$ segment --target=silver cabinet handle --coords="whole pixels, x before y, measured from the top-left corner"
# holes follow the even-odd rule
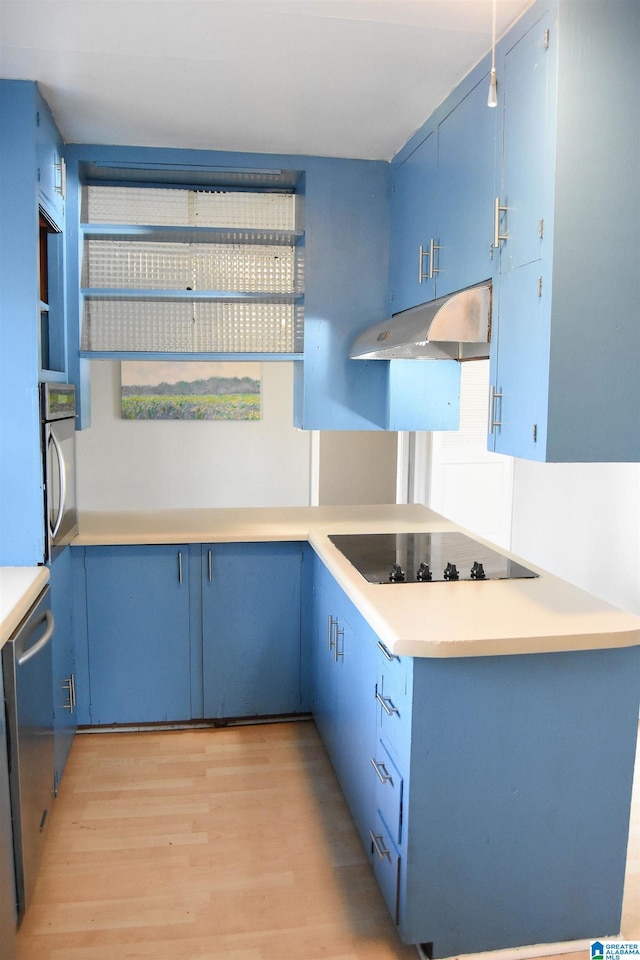
[[[384,644],[379,640],[378,640],[376,644],[378,648],[383,654],[385,658],[389,661],[399,660],[400,658],[396,655],[392,654]]]
[[[377,855],[381,859],[387,859],[391,861],[390,851],[386,847],[383,836],[380,834],[375,834],[371,831],[368,832],[374,849]]]
[[[54,164],[54,169],[57,175],[58,179],[54,186],[55,191],[60,195],[63,200],[66,199],[66,164],[65,159],[61,157],[59,162]]]
[[[502,420],[495,420],[495,403],[497,399],[502,400],[503,396],[503,392],[497,392],[495,386],[491,384],[490,388],[489,407],[489,426],[488,431],[490,435],[494,433],[495,428],[502,426]]]
[[[335,640],[334,639],[334,621],[333,617],[329,613],[327,623],[328,649],[330,652],[333,648]]]
[[[434,238],[431,238],[430,242],[429,253],[429,271],[428,278],[433,279],[435,273],[441,272],[437,269],[436,269],[434,265],[434,251],[441,249],[440,245],[435,244]]]
[[[212,550],[208,549],[208,580],[210,584],[212,581]]]
[[[183,568],[182,555],[182,551],[178,551],[178,575],[179,583],[182,584],[183,582]]]
[[[38,641],[21,654],[17,661],[17,665],[21,666],[27,662],[46,646],[53,634],[55,623],[54,617],[51,610],[47,609],[42,619],[46,624],[45,631]]]
[[[335,632],[334,648],[334,660],[337,664],[338,658],[344,657],[344,644],[340,650],[339,643],[339,638],[344,639],[344,630],[339,627],[338,618],[334,622]]]
[[[64,704],[63,709],[69,710],[70,713],[73,713],[76,705],[75,694],[75,679],[72,673],[67,679],[63,681],[62,686],[68,693],[68,702]]]
[[[50,536],[53,541],[59,530],[63,519],[66,496],[67,483],[65,463],[63,453],[59,442],[53,431],[49,435],[49,445],[53,446],[56,454],[58,465],[59,487],[59,508],[55,523],[52,528],[48,519]]]
[[[419,258],[418,281],[419,285],[430,278],[429,269],[425,272],[424,267],[424,258],[429,256],[429,251],[425,250],[423,245],[419,245]]]
[[[339,618],[335,618],[329,613],[327,621],[328,651],[333,651],[334,657],[334,661],[337,662],[339,657],[343,657],[345,651],[339,649],[338,638],[344,638],[344,630],[339,628]]]
[[[429,249],[425,250],[424,246],[420,244],[419,251],[419,260],[418,283],[435,278],[434,274],[440,272],[434,265],[434,251],[441,249],[440,245],[436,244],[434,238],[430,238]],[[424,271],[424,259],[426,256],[429,260],[428,269]]]
[[[494,248],[499,248],[500,242],[508,240],[508,235],[500,235],[500,213],[505,212],[510,208],[500,205],[500,198],[496,197],[494,203]]]
[[[395,714],[399,714],[398,710],[395,706],[390,698],[383,697],[380,693],[376,692],[376,699],[380,704],[388,716],[391,716]]]
[[[383,784],[390,782],[392,783],[392,776],[388,772],[384,763],[381,763],[377,761],[372,757],[370,761],[378,777]]]

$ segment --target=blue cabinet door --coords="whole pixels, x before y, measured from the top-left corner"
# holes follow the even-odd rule
[[[203,547],[202,584],[203,608],[203,698],[205,718],[219,718],[289,714],[301,711],[301,578],[302,546],[297,542],[207,544]]]
[[[71,560],[71,549],[67,546],[52,562],[50,568],[50,601],[55,623],[52,653],[53,659],[54,711],[55,786],[56,790],[61,779],[77,725],[77,718],[75,684],[76,677],[73,620],[73,584]]]
[[[530,459],[545,459],[549,380],[549,330],[547,302],[539,261],[533,261],[509,272],[501,277],[497,309],[498,317],[495,361],[492,371],[492,381],[496,386],[496,394],[491,404],[492,431],[489,436],[489,447],[497,452]]]
[[[554,55],[549,49],[547,32],[551,19],[547,17],[533,25],[505,55],[500,86],[504,88],[504,100],[501,177],[497,194],[502,208],[499,212],[499,234],[506,238],[500,241],[500,272],[504,273],[541,258],[544,233],[546,179],[553,134],[549,122],[549,71],[553,68]]]
[[[87,547],[85,559],[90,699],[90,723],[105,724],[187,720],[191,715],[190,688],[190,626],[188,548],[184,545]]]
[[[65,169],[62,154],[62,141],[49,107],[38,90],[36,99],[35,132],[38,192],[40,205],[57,226],[62,228],[64,224],[65,208]]]
[[[390,284],[392,313],[396,313],[435,298],[435,273],[430,264],[430,258],[437,243],[437,133],[433,130],[406,159],[395,168],[392,174],[391,223],[390,246]]]
[[[328,754],[336,772],[339,768],[339,721],[338,704],[339,658],[336,659],[335,645],[337,633],[341,628],[336,617],[336,608],[333,602],[333,592],[324,581],[315,576],[313,588],[313,601],[314,599],[312,642],[310,653],[311,669],[312,709],[315,721]],[[322,567],[317,558],[313,566],[317,572]],[[341,646],[344,638],[340,638]]]
[[[313,694],[312,705],[315,720],[364,846],[370,848],[370,831],[374,810],[374,787],[371,759],[374,754],[376,713],[375,687],[376,677],[375,646],[373,633],[320,561],[316,558],[314,570],[315,634],[311,653]]]
[[[491,278],[494,270],[493,249],[493,211],[492,200],[496,145],[496,111],[487,108],[488,75],[485,75],[440,123],[438,129],[438,249],[436,253],[436,292],[439,297]]]
[[[343,614],[344,628],[344,643],[341,660],[339,711],[340,749],[339,766],[339,777],[342,789],[365,849],[371,849],[369,832],[375,808],[375,777],[371,761],[375,754],[376,709],[375,688],[376,684],[375,637],[365,621],[351,608],[347,608],[346,613],[350,619]]]

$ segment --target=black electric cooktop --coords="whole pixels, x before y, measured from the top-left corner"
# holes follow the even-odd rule
[[[419,533],[330,535],[329,539],[367,581],[377,584],[395,584],[409,582],[444,582],[534,578],[538,575],[519,564],[465,535],[456,532]]]

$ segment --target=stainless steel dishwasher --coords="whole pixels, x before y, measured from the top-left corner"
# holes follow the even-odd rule
[[[48,585],[2,650],[4,686],[7,717],[7,736],[9,759],[9,774],[18,918],[21,919],[31,899],[47,820],[54,794],[53,686],[52,677],[52,638],[54,627],[53,616],[49,607],[49,589]]]

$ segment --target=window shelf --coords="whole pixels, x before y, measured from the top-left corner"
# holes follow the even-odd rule
[[[260,230],[219,227],[210,227],[106,224],[84,223],[81,228],[84,239],[121,241],[130,241],[188,243],[203,243],[283,246],[297,245],[304,237],[304,231],[274,230]]]
[[[128,288],[82,288],[81,293],[86,300],[97,301],[111,301],[122,300],[164,302],[195,301],[230,303],[238,301],[250,301],[260,303],[302,304],[305,294],[293,293],[254,292],[232,291],[189,290],[168,290]]]
[[[300,360],[304,360],[304,354],[285,352],[280,353],[234,352],[217,352],[167,351],[163,352],[157,351],[107,350],[103,351],[89,350],[79,350],[79,356],[86,359],[127,360],[160,360],[233,361],[251,361],[270,362]]]

